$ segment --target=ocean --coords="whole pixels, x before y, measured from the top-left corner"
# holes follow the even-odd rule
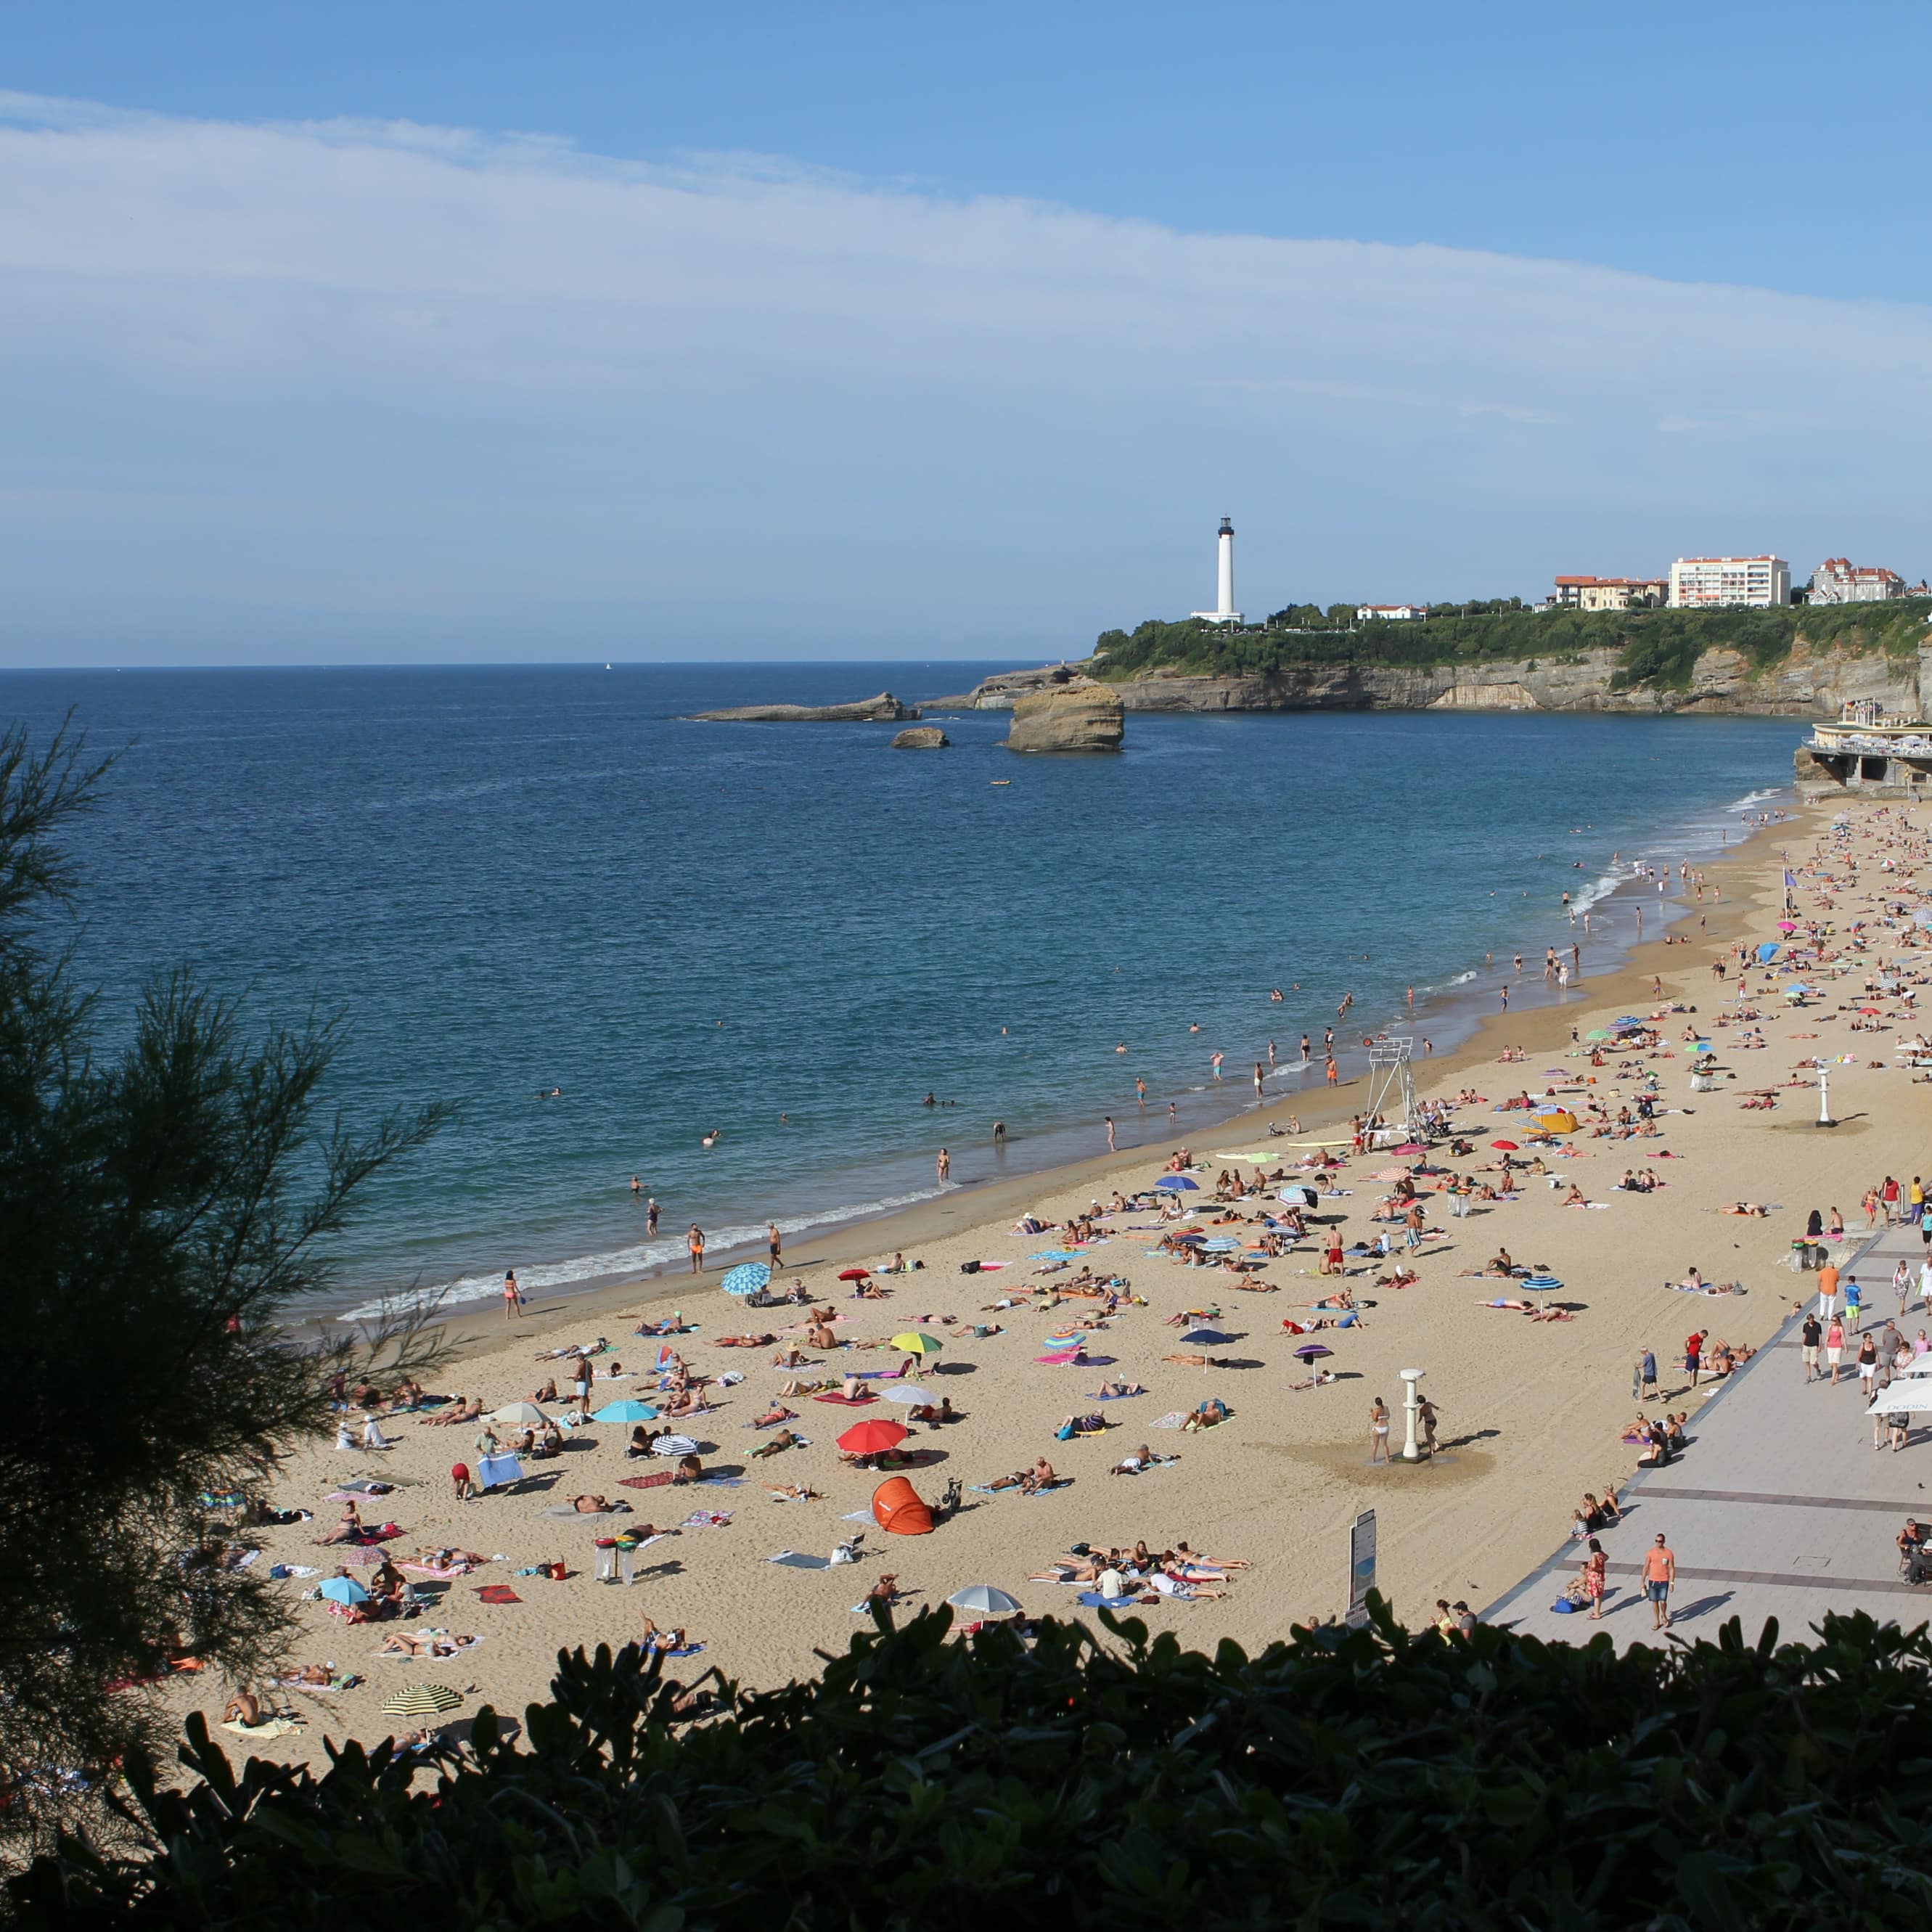
[[[956,1184],[1104,1151],[1109,1114],[1123,1146],[1172,1142],[1252,1097],[1252,1068],[1276,1042],[1270,1097],[1318,1084],[1323,1027],[1346,1042],[1394,1022],[1445,1049],[1512,980],[1518,1002],[1540,995],[1543,948],[1577,938],[1562,902],[1594,906],[1586,969],[1635,935],[1632,902],[1675,903],[1630,886],[1632,867],[1713,856],[1748,812],[1787,796],[1796,722],[1490,713],[1130,716],[1122,756],[1024,759],[1004,750],[1004,713],[944,718],[951,749],[894,752],[888,726],[699,724],[686,713],[738,703],[850,700],[889,687],[908,702],[967,688],[994,664],[937,664],[11,673],[0,676],[7,715],[44,734],[70,709],[94,749],[122,754],[76,843],[85,875],[76,969],[101,990],[104,1028],[123,1028],[146,978],[184,962],[262,1024],[340,1011],[350,1028],[328,1096],[352,1123],[434,1099],[458,1102],[460,1119],[406,1168],[373,1185],[336,1254],[340,1311],[412,1285],[486,1297],[512,1265],[530,1288],[563,1288],[673,1259],[695,1220],[716,1253],[776,1221],[790,1233],[927,1198],[944,1145]],[[663,1208],[658,1239],[648,1240],[633,1174]],[[1298,1070],[1302,1032],[1314,1037],[1315,1070]]]

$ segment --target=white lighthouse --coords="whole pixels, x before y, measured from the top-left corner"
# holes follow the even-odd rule
[[[1234,608],[1233,577],[1233,530],[1230,517],[1222,517],[1217,539],[1217,584],[1216,608],[1212,610],[1191,612],[1190,616],[1196,620],[1219,623],[1238,625],[1243,621],[1242,614]]]

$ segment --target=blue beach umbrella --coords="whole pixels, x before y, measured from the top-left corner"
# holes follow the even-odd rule
[[[1187,1177],[1176,1174],[1162,1175],[1155,1184],[1156,1188],[1172,1191],[1198,1191],[1198,1184]]]
[[[1760,964],[1767,964],[1775,957],[1780,948],[1780,942],[1766,942],[1760,944],[1756,950]]]
[[[1211,1252],[1226,1252],[1234,1250],[1240,1245],[1233,1238],[1222,1236],[1210,1238],[1204,1244],[1207,1250]]]
[[[772,1276],[770,1266],[761,1263],[746,1263],[734,1267],[723,1276],[720,1285],[724,1292],[736,1297],[748,1297],[766,1288]]]
[[[370,1593],[352,1578],[344,1576],[327,1578],[320,1587],[322,1597],[345,1605],[352,1605],[370,1601]]]
[[[1186,1332],[1180,1339],[1187,1343],[1204,1346],[1226,1346],[1232,1341],[1232,1337],[1210,1328],[1200,1328]]]
[[[634,1399],[626,1399],[611,1402],[593,1413],[592,1420],[600,1423],[626,1424],[648,1422],[657,1419],[659,1412],[653,1406]]]

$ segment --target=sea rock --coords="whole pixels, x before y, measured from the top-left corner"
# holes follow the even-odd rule
[[[1064,662],[1050,666],[993,674],[981,681],[970,692],[932,700],[925,706],[926,710],[1011,710],[1019,697],[1045,688],[1063,686],[1078,679],[1082,674],[1072,665]]]
[[[893,748],[940,748],[948,747],[951,742],[942,730],[932,726],[916,726],[898,732],[891,742]]]
[[[1089,680],[1076,679],[1055,683],[1016,698],[1006,745],[1016,752],[1116,752],[1120,748],[1124,735],[1124,710],[1120,697],[1107,686]]]
[[[694,715],[699,722],[898,722],[918,718],[921,714],[918,708],[907,706],[890,692],[882,692],[872,698],[854,703],[818,706],[783,704],[734,707]]]

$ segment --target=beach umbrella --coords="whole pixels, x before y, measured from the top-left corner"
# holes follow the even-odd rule
[[[1324,1345],[1310,1343],[1303,1345],[1292,1352],[1297,1358],[1306,1361],[1332,1355],[1334,1351]]]
[[[604,1424],[628,1424],[652,1421],[657,1419],[660,1412],[650,1404],[632,1398],[615,1401],[593,1412],[592,1420]]]
[[[1183,1334],[1180,1339],[1185,1342],[1202,1346],[1224,1346],[1230,1342],[1233,1338],[1213,1328],[1203,1327],[1190,1330]]]
[[[1370,1178],[1378,1181],[1392,1182],[1404,1178],[1408,1171],[1404,1167],[1395,1166],[1374,1171]]]
[[[1208,1238],[1199,1229],[1187,1229],[1174,1233],[1169,1238],[1178,1244],[1204,1243]]]
[[[533,1404],[526,1401],[519,1401],[506,1406],[494,1412],[490,1420],[494,1422],[532,1426],[547,1424],[549,1418]]]
[[[1198,1191],[1198,1184],[1190,1178],[1178,1174],[1162,1175],[1155,1184],[1156,1188],[1171,1191]]]
[[[1796,922],[1788,920],[1777,921],[1778,928],[1788,934],[1798,930]]]
[[[772,1271],[767,1264],[756,1262],[740,1264],[727,1271],[719,1283],[724,1292],[736,1297],[747,1297],[761,1292],[769,1285]]]
[[[1915,1377],[1904,1382],[1894,1382],[1892,1387],[1878,1395],[1864,1413],[1868,1414],[1899,1413],[1910,1414],[1932,1412],[1932,1378]]]
[[[1204,1242],[1204,1248],[1210,1252],[1224,1252],[1232,1251],[1240,1245],[1234,1238],[1225,1236],[1211,1238]]]
[[[933,1354],[941,1352],[943,1345],[938,1339],[927,1334],[906,1331],[892,1337],[890,1346],[894,1349],[911,1354]]]
[[[904,1424],[886,1419],[874,1418],[854,1424],[837,1438],[838,1448],[852,1454],[872,1454],[890,1450],[904,1440],[910,1432]]]
[[[418,1683],[386,1700],[380,1708],[386,1714],[408,1717],[437,1715],[457,1708],[462,1701],[461,1693],[442,1684]]]
[[[1492,1149],[1504,1151],[1520,1151],[1518,1143],[1506,1139],[1498,1139],[1492,1142],[1490,1144]]]
[[[918,1406],[932,1402],[935,1399],[930,1392],[915,1384],[901,1383],[884,1392],[886,1401],[910,1406]]]
[[[1763,942],[1756,947],[1757,960],[1761,965],[1768,964],[1774,958],[1780,950],[1780,942]]]
[[[1614,1036],[1610,1029],[1600,1028],[1590,1030],[1583,1036],[1586,1040],[1593,1042],[1603,1042],[1610,1040]]]
[[[946,1599],[950,1605],[981,1616],[1006,1616],[1018,1613],[1022,1607],[1015,1598],[995,1587],[986,1585],[976,1585],[966,1587]]]
[[[868,1279],[872,1272],[865,1268],[855,1266],[840,1272],[837,1278],[842,1281],[857,1281]]]
[[[376,1569],[388,1559],[388,1552],[382,1545],[371,1545],[346,1550],[343,1552],[341,1559],[344,1568]]]
[[[346,1605],[352,1605],[370,1601],[370,1594],[360,1583],[348,1577],[332,1577],[326,1580],[320,1587],[322,1598]]]
[[[682,1435],[674,1434],[658,1438],[652,1445],[652,1453],[656,1456],[667,1457],[695,1454],[698,1445],[694,1439]]]

